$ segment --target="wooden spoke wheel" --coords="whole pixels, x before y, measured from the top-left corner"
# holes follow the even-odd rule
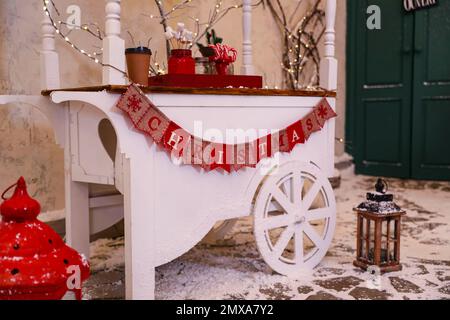
[[[315,268],[324,257],[330,246],[334,233],[336,221],[336,204],[333,190],[328,179],[315,165],[298,162],[291,162],[278,167],[264,180],[255,200],[254,213],[254,233],[259,251],[266,262],[274,271],[287,276],[299,276],[303,270]]]

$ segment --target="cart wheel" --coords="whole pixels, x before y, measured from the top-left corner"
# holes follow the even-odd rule
[[[266,262],[274,271],[287,276],[299,276],[304,269],[310,270],[319,264],[329,249],[334,233],[336,221],[336,206],[334,193],[327,177],[315,165],[297,162],[291,162],[276,168],[276,170],[264,180],[256,198],[254,209],[254,233],[259,251]]]
[[[216,223],[212,229],[210,231],[205,237],[203,240],[204,243],[211,244],[215,244],[219,241],[224,239],[227,234],[231,231],[236,224],[237,223],[237,219],[233,219],[231,220],[227,220]]]

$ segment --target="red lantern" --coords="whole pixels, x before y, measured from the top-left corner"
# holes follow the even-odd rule
[[[65,244],[56,232],[47,225],[37,220],[40,210],[40,204],[28,195],[25,180],[21,177],[15,185],[5,191],[2,198],[9,189],[16,186],[15,192],[11,198],[4,201],[0,207],[0,213],[2,217],[0,224],[0,300],[50,300],[61,299],[69,290],[74,292],[77,299],[81,300],[81,285],[89,276],[89,264],[86,259]]]

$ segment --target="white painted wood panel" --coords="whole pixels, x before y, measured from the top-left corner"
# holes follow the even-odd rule
[[[105,149],[99,135],[99,124],[101,120],[106,118],[106,115],[96,108],[90,105],[77,102],[70,102],[70,138],[72,167],[72,178],[75,181],[103,184],[114,185],[114,164]]]

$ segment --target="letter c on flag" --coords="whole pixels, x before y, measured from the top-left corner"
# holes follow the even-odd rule
[[[151,130],[154,131],[158,130],[158,128],[161,124],[161,120],[160,119],[156,117],[152,117],[148,122],[148,125]],[[155,128],[153,125],[155,121],[157,122],[157,126]]]

